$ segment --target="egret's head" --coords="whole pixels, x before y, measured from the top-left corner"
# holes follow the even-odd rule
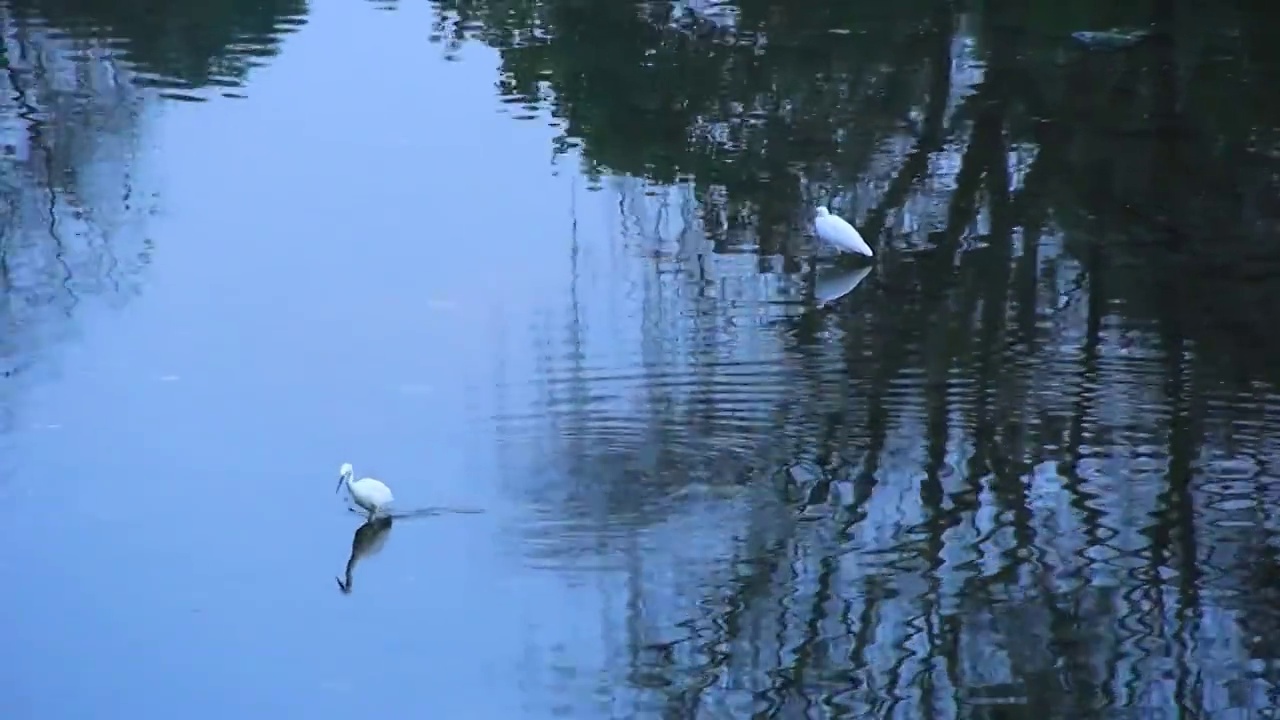
[[[817,217],[825,217],[829,215],[828,207],[823,206],[819,206],[816,210]]]
[[[348,481],[354,476],[353,466],[349,463],[343,463],[340,468],[340,473],[338,485],[335,489],[335,493],[339,489],[344,481]]]

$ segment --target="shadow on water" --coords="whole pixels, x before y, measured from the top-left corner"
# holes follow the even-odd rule
[[[360,560],[380,552],[387,540],[395,520],[403,520],[435,517],[445,514],[478,514],[484,511],[479,509],[440,507],[429,507],[420,509],[389,513],[367,521],[357,528],[352,539],[350,554],[345,567],[344,578],[335,578],[340,589],[345,594],[351,594],[353,586],[353,572],[356,565]],[[363,515],[364,511],[348,508],[352,512]]]
[[[447,55],[473,40],[502,52],[500,88],[513,119],[555,122],[555,152],[581,162],[614,222],[598,241],[574,236],[567,257],[569,297],[539,331],[539,400],[501,411],[502,454],[535,518],[520,538],[538,568],[608,572],[625,591],[625,619],[610,638],[614,707],[653,717],[1101,717],[1124,708],[1207,717],[1230,708],[1272,707],[1280,695],[1275,648],[1280,612],[1258,579],[1276,574],[1280,461],[1280,345],[1271,325],[1279,311],[1280,101],[1261,89],[1280,66],[1262,4],[1243,0],[1209,8],[1160,0],[1133,5],[1006,0],[975,5],[927,0],[793,4],[764,0],[621,3],[439,1],[437,33]],[[823,201],[880,247],[874,281],[818,274],[804,228]],[[858,286],[856,299],[826,313],[816,308]]]

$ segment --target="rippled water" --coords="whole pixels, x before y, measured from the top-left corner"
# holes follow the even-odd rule
[[[105,2],[98,0],[70,3],[35,0],[10,0],[2,5],[7,34],[19,55],[32,50],[51,50],[85,70],[97,64],[117,75],[123,69],[130,89],[154,89],[158,97],[180,101],[204,101],[215,94],[230,98],[244,97],[239,91],[249,72],[277,54],[282,38],[305,24],[306,0],[270,0],[266,2],[231,0],[194,7],[154,5],[136,0]]]
[[[752,255],[711,256],[697,247],[700,231],[680,226],[647,235],[663,210],[695,203],[686,188],[654,194],[638,182],[616,181],[601,192],[624,207],[613,242],[582,243],[570,298],[540,339],[542,392],[525,410],[497,416],[509,468],[543,467],[527,496],[546,522],[526,526],[522,544],[541,567],[607,569],[627,577],[626,681],[639,705],[653,712],[743,716],[754,712],[864,714],[973,713],[994,703],[1070,718],[1112,707],[1191,705],[1209,710],[1267,704],[1271,677],[1264,644],[1271,613],[1255,578],[1272,567],[1268,480],[1274,477],[1280,397],[1270,385],[1227,386],[1199,365],[1191,343],[1171,339],[1152,320],[1124,316],[1125,302],[1036,310],[1020,343],[1006,310],[982,312],[984,297],[953,290],[927,300],[894,286],[902,266],[868,274],[850,294],[824,307],[810,295],[832,269],[759,270]],[[617,256],[642,257],[669,245],[669,255],[629,266]]]
[[[1146,18],[1082,4],[1062,16],[931,2],[818,4],[801,11],[778,3],[379,2],[223,3],[147,14],[130,4],[0,2],[4,39],[2,255],[0,563],[13,583],[0,708],[12,718],[421,714],[461,717],[1094,718],[1128,713],[1220,719],[1277,708],[1277,604],[1280,383],[1268,319],[1274,306],[1276,114],[1260,81],[1275,61],[1247,14],[1183,10],[1174,44],[1194,69],[1169,109],[1165,36],[1165,3]],[[331,493],[343,460],[393,486],[401,516],[365,525]],[[873,261],[833,255],[810,236],[811,207],[824,202],[859,227],[878,252]]]

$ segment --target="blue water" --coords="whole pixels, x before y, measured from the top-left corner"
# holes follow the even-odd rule
[[[145,272],[145,289],[121,309],[85,308],[74,319],[74,337],[56,352],[54,378],[25,397],[22,426],[10,436],[3,508],[4,567],[20,587],[11,597],[5,701],[21,717],[263,717],[280,714],[331,717],[414,711],[445,716],[516,716],[538,696],[538,663],[528,655],[541,616],[594,636],[601,603],[545,575],[521,571],[518,549],[499,530],[519,504],[504,496],[492,422],[495,367],[528,365],[528,351],[502,335],[524,337],[546,294],[565,277],[568,179],[553,177],[545,149],[552,130],[504,118],[491,88],[493,54],[478,48],[462,63],[441,62],[422,37],[425,9],[390,16],[356,3],[317,6],[305,31],[287,39],[287,52],[254,76],[248,99],[209,105],[148,101],[139,111],[135,195],[157,198],[145,230],[158,249]],[[343,460],[392,484],[400,506],[468,505],[487,513],[401,522],[380,554],[357,569],[355,593],[346,598],[334,588],[359,520],[344,511],[333,487]]]
[[[21,36],[5,5],[12,90],[55,75],[41,110],[5,104],[6,280],[0,515],[0,566],[7,581],[0,715],[16,719],[194,717],[998,717],[1100,717],[1118,709],[1195,707],[1201,718],[1270,703],[1276,694],[1274,589],[1280,391],[1271,379],[1230,369],[1233,349],[1124,273],[1143,263],[1121,254],[1099,267],[1105,233],[1090,210],[1061,200],[1042,229],[1003,234],[996,207],[937,241],[958,174],[955,143],[933,149],[928,172],[885,223],[873,270],[818,249],[804,228],[809,199],[789,197],[775,176],[747,189],[595,171],[547,106],[499,86],[502,42],[441,43],[437,5],[312,2],[304,18],[278,19],[278,53],[205,88],[155,80],[137,55],[77,50],[63,32]],[[349,595],[337,587],[361,521],[333,490],[345,461],[392,486],[401,512],[443,507],[481,510],[396,519],[377,552],[357,560]],[[860,224],[874,214],[890,175],[873,167],[833,206]],[[905,157],[907,142],[889,117],[856,127],[886,167]],[[982,86],[968,40],[954,42],[956,98]],[[705,161],[731,176],[749,143]],[[15,50],[20,41],[48,53],[48,77]],[[1013,186],[1035,148],[1010,145]],[[74,67],[89,68],[97,90],[74,89]],[[662,105],[635,109],[639,118],[665,117]],[[814,199],[834,191],[813,179]]]

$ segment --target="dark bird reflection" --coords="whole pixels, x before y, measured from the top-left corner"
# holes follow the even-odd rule
[[[377,518],[369,521],[360,526],[355,532],[352,541],[350,555],[345,567],[345,581],[341,578],[335,578],[343,594],[349,594],[352,589],[354,567],[359,560],[380,551],[385,543],[393,523],[393,517],[387,516]]]
[[[352,539],[351,549],[344,573],[345,578],[334,578],[343,594],[350,594],[352,589],[354,566],[362,559],[380,551],[385,543],[395,519],[406,519],[430,517],[446,513],[459,514],[477,514],[484,511],[478,509],[439,507],[432,507],[380,516],[366,522],[357,528]],[[363,513],[352,508],[348,508],[353,512]]]

